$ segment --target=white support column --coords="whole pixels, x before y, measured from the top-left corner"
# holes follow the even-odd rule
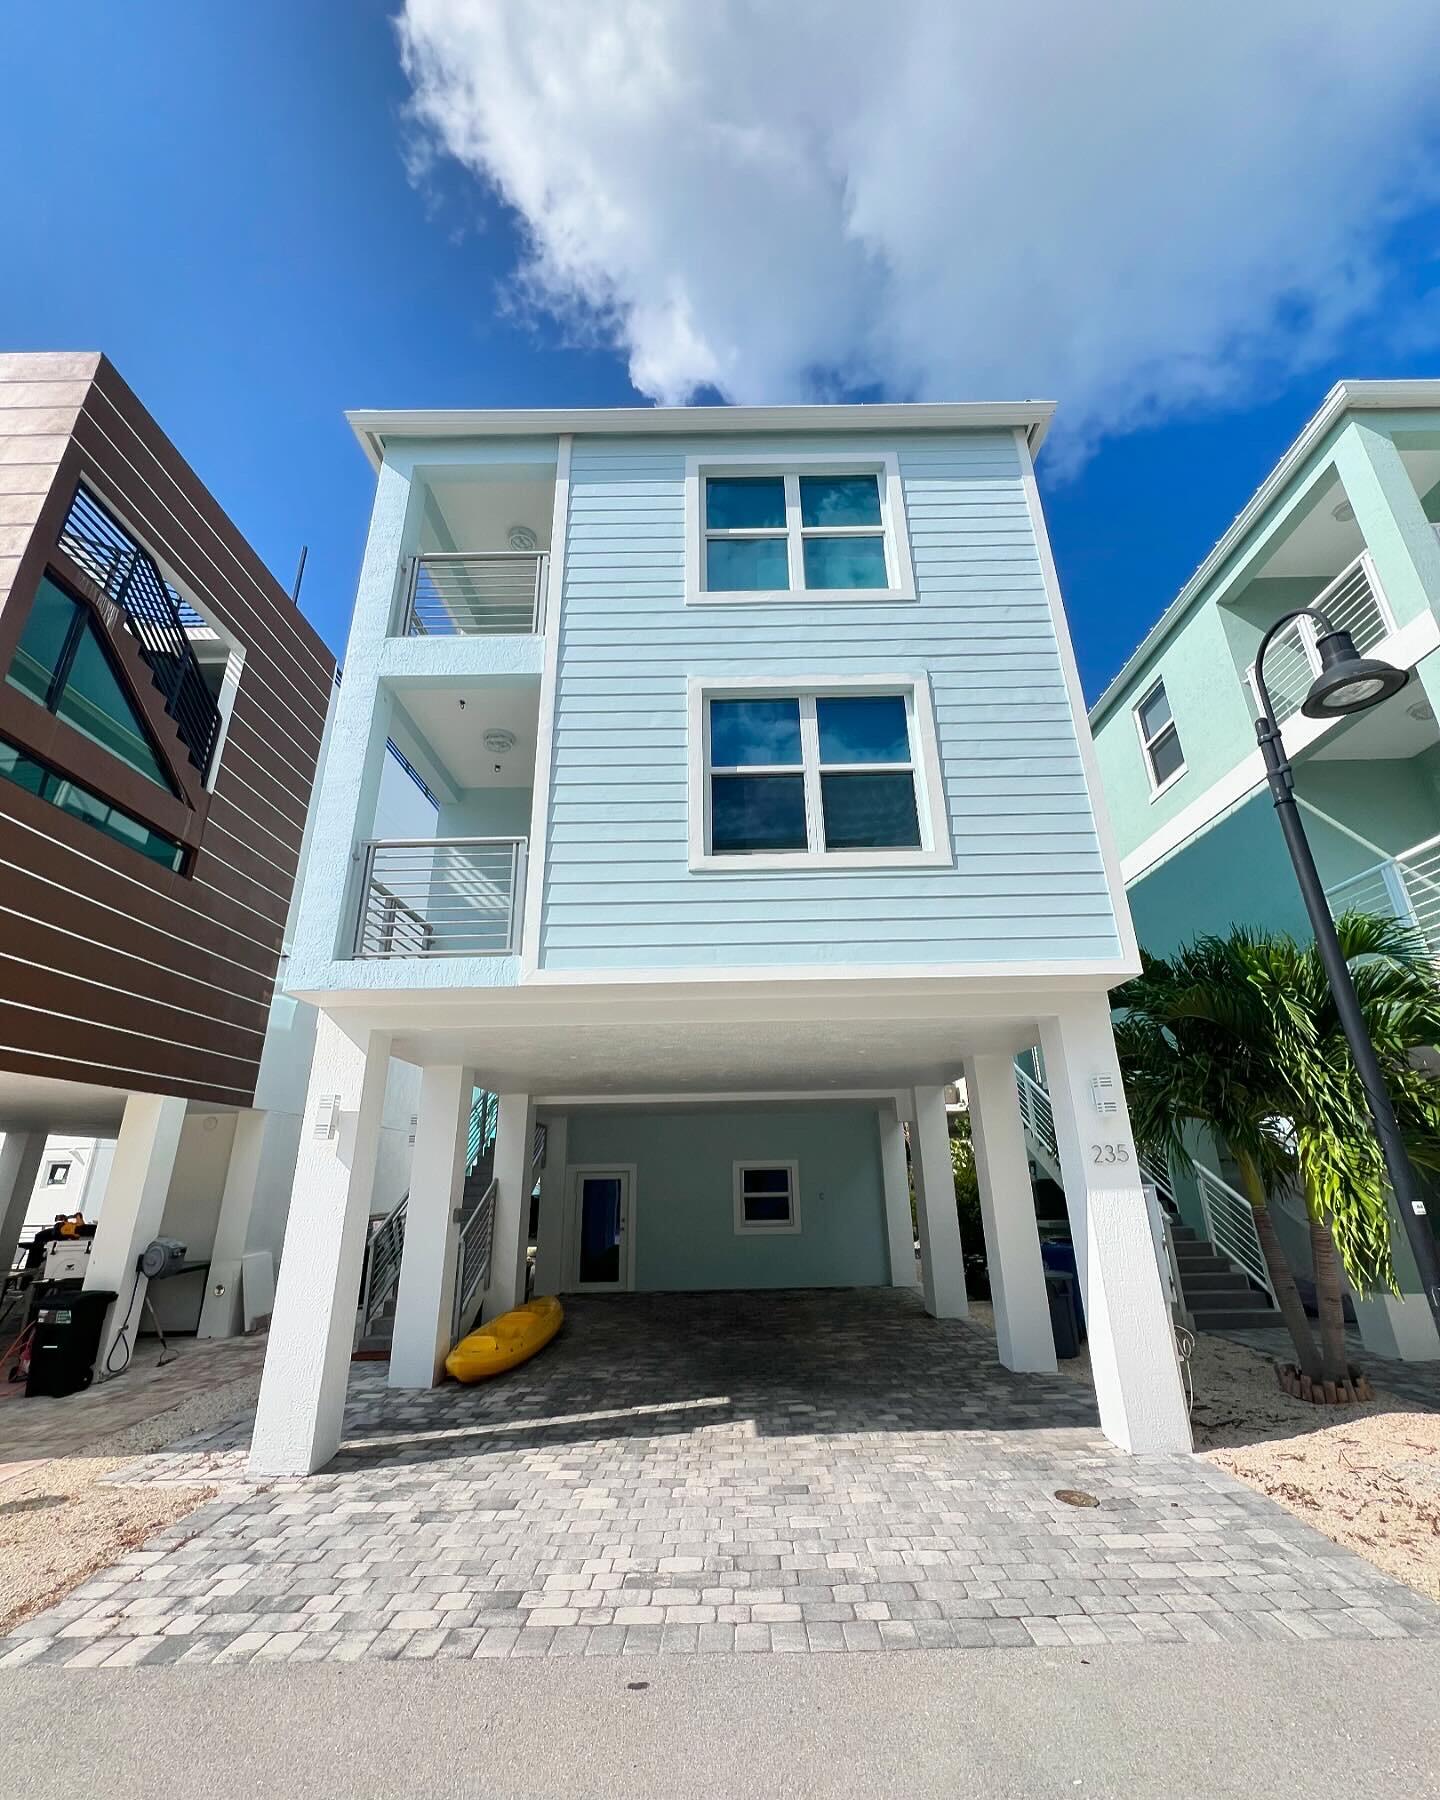
[[[389,1063],[389,1034],[366,1031],[353,1041],[329,1014],[319,1014],[290,1209],[252,1443],[249,1469],[257,1476],[303,1475],[324,1466],[339,1448]]]
[[[1335,443],[1335,468],[1399,627],[1429,611],[1440,611],[1440,539],[1425,515],[1422,502],[1393,438],[1374,424],[1354,417]]]
[[[0,1145],[0,1280],[9,1273],[13,1263],[47,1140],[45,1132],[24,1132],[7,1130]],[[58,1203],[53,1211],[63,1210],[63,1204]],[[57,1190],[57,1202],[65,1190]]]
[[[540,1178],[539,1226],[536,1259],[536,1294],[558,1294],[564,1281],[565,1178],[568,1150],[568,1114],[547,1114],[547,1143],[545,1159]]]
[[[260,1173],[269,1114],[251,1109],[237,1116],[197,1335],[202,1338],[224,1338],[239,1334],[243,1330],[242,1266]]]
[[[921,1250],[921,1271],[926,1311],[938,1318],[967,1317],[969,1312],[943,1087],[929,1086],[913,1089],[914,1120],[911,1132],[911,1149]]]
[[[1168,1305],[1161,1282],[1115,1049],[1107,997],[1100,995],[1073,1000],[1059,1017],[1040,1021],[1067,1205],[1082,1291],[1094,1383],[1102,1430],[1122,1448],[1134,1452],[1189,1451],[1191,1438]]]
[[[459,1219],[463,1200],[473,1077],[471,1069],[449,1065],[422,1069],[418,1112],[388,1379],[392,1388],[428,1388],[438,1384],[450,1349]]]
[[[917,1283],[917,1262],[915,1248],[915,1225],[912,1210],[903,1121],[899,1107],[892,1103],[880,1107],[877,1112],[891,1286],[913,1289]]]
[[[521,1304],[525,1297],[529,1210],[533,1183],[533,1146],[535,1111],[530,1094],[512,1093],[499,1095],[493,1169],[497,1187],[490,1279],[482,1316],[488,1320]]]
[[[989,1053],[966,1060],[965,1075],[999,1358],[1003,1365],[1015,1371],[1050,1372],[1057,1367],[1028,1161],[1026,1154],[1012,1057]]]
[[[140,1330],[147,1280],[136,1272],[137,1257],[161,1229],[187,1104],[182,1098],[136,1093],[127,1098],[110,1169],[103,1206],[88,1260],[84,1288],[113,1291],[119,1296],[109,1310],[102,1330],[96,1368],[96,1379],[122,1371],[133,1354]],[[116,1341],[123,1329],[126,1333],[126,1348],[118,1350]]]

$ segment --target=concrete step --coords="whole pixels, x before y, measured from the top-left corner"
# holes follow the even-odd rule
[[[1208,1251],[1202,1254],[1197,1254],[1186,1257],[1177,1256],[1176,1261],[1182,1280],[1188,1275],[1218,1274],[1235,1275],[1236,1271],[1228,1259]]]
[[[1182,1268],[1182,1282],[1188,1292],[1244,1290],[1250,1288],[1247,1279],[1235,1269],[1228,1267],[1222,1271]]]
[[[1209,1332],[1258,1328],[1283,1327],[1283,1321],[1278,1311],[1268,1306],[1261,1310],[1228,1307],[1218,1308],[1190,1308],[1196,1330]]]
[[[1240,1284],[1236,1284],[1226,1289],[1195,1292],[1186,1290],[1185,1295],[1187,1305],[1193,1310],[1221,1309],[1230,1311],[1241,1310],[1271,1310],[1271,1303],[1267,1296]]]

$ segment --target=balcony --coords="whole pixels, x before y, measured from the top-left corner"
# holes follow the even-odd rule
[[[378,839],[364,845],[364,873],[353,954],[358,959],[508,956],[518,954],[524,895],[526,840],[522,838]]]
[[[1416,929],[1425,940],[1433,957],[1440,962],[1440,836],[1423,842],[1324,890],[1333,915],[1353,909],[1398,919]]]
[[[1395,624],[1368,551],[1358,556],[1308,604],[1323,611],[1338,629],[1349,631],[1362,655],[1393,633]],[[1278,725],[1297,714],[1313,681],[1320,671],[1315,625],[1309,617],[1293,620],[1276,636],[1266,658],[1266,676]],[[1247,683],[1257,718],[1261,708],[1253,663],[1247,672]]]
[[[428,552],[415,557],[411,564],[401,635],[406,637],[539,635],[543,631],[548,555],[542,551],[498,551],[490,552]]]

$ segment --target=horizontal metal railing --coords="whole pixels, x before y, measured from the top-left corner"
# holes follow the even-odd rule
[[[1197,1164],[1193,1168],[1203,1213],[1206,1236],[1215,1250],[1238,1268],[1276,1304],[1276,1297],[1257,1231],[1254,1211],[1248,1199],[1232,1187],[1205,1165]]]
[[[452,1342],[459,1337],[474,1298],[488,1283],[492,1258],[497,1181],[493,1178],[473,1202],[464,1208],[456,1243],[456,1274],[451,1325]]]
[[[1434,957],[1440,961],[1440,837],[1433,837],[1378,863],[1324,890],[1333,915],[1356,910],[1398,919],[1422,933]]]
[[[1337,629],[1348,631],[1362,655],[1394,632],[1395,623],[1368,551],[1361,554],[1307,604],[1322,609]],[[1308,618],[1295,619],[1274,638],[1266,659],[1266,679],[1278,725],[1298,713],[1320,666],[1314,622]],[[1247,672],[1247,682],[1256,716],[1261,708],[1253,663]]]
[[[369,1335],[398,1286],[402,1262],[409,1197],[408,1192],[382,1222],[373,1229],[369,1242],[366,1276],[361,1305],[362,1334]]]
[[[459,635],[532,635],[542,632],[548,557],[544,552],[508,552],[431,552],[412,559],[402,631],[405,636]]]
[[[380,840],[364,845],[364,869],[353,955],[360,958],[508,955],[518,951],[523,903],[526,840],[522,838]]]

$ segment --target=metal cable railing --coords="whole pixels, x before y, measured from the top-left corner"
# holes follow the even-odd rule
[[[1394,622],[1368,551],[1359,555],[1308,604],[1325,612],[1337,629],[1349,632],[1362,655],[1393,633]],[[1275,709],[1277,725],[1297,714],[1320,668],[1314,621],[1307,617],[1294,620],[1275,636],[1266,659],[1266,681]],[[1253,664],[1246,674],[1254,712],[1259,713],[1259,697]]]
[[[544,552],[457,552],[425,554],[412,559],[402,635],[535,635],[543,630],[544,600],[548,557]]]
[[[58,545],[119,608],[150,669],[189,756],[202,775],[207,774],[220,726],[219,706],[206,683],[186,630],[187,621],[204,622],[165,580],[153,558],[83,485],[78,486],[58,537]]]
[[[370,1236],[366,1276],[361,1305],[362,1334],[369,1333],[398,1287],[402,1261],[409,1196],[408,1191]]]
[[[1432,837],[1324,890],[1332,912],[1336,917],[1349,909],[1393,917],[1421,932],[1434,958],[1440,961],[1440,837]]]
[[[1195,1164],[1194,1172],[1205,1224],[1206,1235],[1214,1249],[1227,1259],[1263,1290],[1274,1305],[1276,1297],[1256,1227],[1254,1211],[1249,1201],[1205,1165]]]
[[[362,890],[353,954],[358,958],[508,955],[517,952],[523,903],[525,838],[471,839],[378,840],[365,845]]]
[[[494,1219],[498,1182],[493,1178],[463,1214],[457,1237],[456,1250],[457,1267],[451,1325],[452,1341],[458,1337],[475,1296],[488,1285],[493,1249]]]

